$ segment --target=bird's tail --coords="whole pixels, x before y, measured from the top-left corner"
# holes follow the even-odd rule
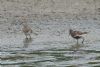
[[[30,31],[30,32],[36,35],[39,35],[37,33],[33,32],[33,30]]]
[[[89,32],[83,32],[83,34],[87,34]]]

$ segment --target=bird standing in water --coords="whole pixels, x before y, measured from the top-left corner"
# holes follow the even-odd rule
[[[22,29],[22,30],[25,35],[27,39],[32,37],[31,36],[32,31],[31,27],[29,27],[27,23],[22,23],[23,28]]]
[[[69,33],[73,38],[77,40],[77,44],[78,44],[78,40],[81,39],[83,39],[82,43],[82,45],[84,41],[84,37],[81,35],[86,34],[87,34],[87,32],[75,31],[71,29],[70,28]]]
[[[32,31],[31,27],[27,24],[26,17],[23,17],[22,15],[21,19],[22,19],[21,23],[22,27],[22,31],[25,35],[27,39],[32,37],[31,36]]]

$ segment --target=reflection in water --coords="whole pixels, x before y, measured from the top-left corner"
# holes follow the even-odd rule
[[[74,44],[76,45],[72,45],[70,48],[71,50],[75,50],[76,51],[80,49],[82,47],[84,47],[84,44]]]
[[[26,38],[23,40],[24,48],[27,48],[32,42],[32,38]]]
[[[82,44],[75,44],[69,48],[77,51],[77,52],[75,52],[71,50],[68,49],[67,51],[66,48],[60,49],[62,50],[58,49],[53,50],[51,49],[47,50],[33,51],[20,51],[22,52],[18,51],[17,53],[14,53],[10,52],[12,53],[6,52],[5,55],[3,51],[2,56],[1,62],[2,60],[1,65],[1,67],[100,67],[100,51],[92,50],[85,50],[83,49],[82,51],[78,51],[76,50],[80,50],[79,49],[84,47],[84,45]],[[27,47],[32,43],[32,39],[24,39],[24,46]]]

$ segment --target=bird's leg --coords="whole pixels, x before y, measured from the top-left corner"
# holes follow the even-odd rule
[[[84,41],[84,37],[81,38],[83,39],[82,43],[82,45]]]
[[[25,33],[26,39],[28,39],[27,35]]]
[[[26,39],[28,39],[27,35],[26,34]]]
[[[77,45],[78,43],[78,38],[77,40]]]
[[[31,35],[29,34],[30,39],[31,39]]]

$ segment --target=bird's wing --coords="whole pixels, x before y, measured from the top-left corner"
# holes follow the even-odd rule
[[[74,31],[74,34],[77,35],[82,35],[84,33],[79,31]]]

